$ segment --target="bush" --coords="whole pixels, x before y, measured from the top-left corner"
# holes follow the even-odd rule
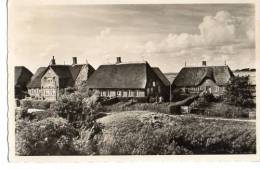
[[[127,102],[120,102],[116,104],[110,105],[108,105],[104,106],[102,110],[108,112],[114,111],[118,112],[123,111],[143,110],[146,111],[159,112],[168,114],[172,114],[171,113],[168,107],[169,103],[141,103],[135,102],[131,100]]]
[[[47,118],[54,117],[52,118],[56,118],[60,117],[54,112],[49,110],[48,111],[44,111],[32,112],[32,113],[28,115],[30,120],[34,120],[38,121],[43,120]]]
[[[22,119],[26,118],[28,116],[27,109],[22,108],[20,109],[16,109],[15,112],[15,119],[16,121]]]
[[[255,109],[242,107],[240,106],[230,105],[224,102],[214,102],[203,105],[206,103],[202,102],[204,103],[199,103],[195,106],[191,112],[191,113],[206,116],[218,117],[229,118],[249,118],[249,112],[255,112]]]
[[[100,154],[98,148],[98,141],[100,136],[101,138],[102,134],[102,130],[103,126],[101,124],[94,122],[92,128],[86,127],[81,127],[80,132],[80,136],[79,138],[74,140],[73,145],[74,146],[76,151],[81,155],[95,155]]]
[[[56,113],[61,117],[65,118],[70,122],[74,123],[76,126],[81,123],[82,120],[85,123],[89,122],[90,127],[91,125],[93,120],[95,120],[95,114],[102,110],[102,106],[97,102],[99,98],[98,94],[95,94],[90,97],[85,97],[79,93],[72,93],[74,94],[66,95],[62,95],[59,99],[55,105],[53,105],[52,110]]]
[[[65,120],[61,118],[47,118],[40,121],[32,122],[34,121],[28,121],[20,120],[16,122],[16,128],[15,133],[16,139],[15,146],[17,155],[27,156],[30,155],[70,155],[77,154],[72,145],[73,138],[78,135],[77,131]]]
[[[83,99],[82,95],[75,93],[68,95],[64,95],[60,96],[60,97],[56,103],[52,106],[52,110],[61,117],[65,118],[70,122],[76,121],[81,119],[82,115],[82,99]]]
[[[231,78],[230,82],[227,87],[226,89],[225,96],[225,101],[229,104],[238,106],[255,108],[256,104],[255,106],[254,100],[251,89],[249,81],[249,76],[242,77],[236,76],[232,78]]]
[[[21,107],[24,108],[28,109],[28,108],[43,109],[49,109],[54,102],[53,101],[37,100],[32,100],[25,99],[21,100]]]
[[[212,93],[205,93],[203,96],[206,102],[216,102],[217,100]]]

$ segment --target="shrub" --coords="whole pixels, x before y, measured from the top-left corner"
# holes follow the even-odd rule
[[[68,121],[73,123],[76,127],[80,127],[81,124],[84,124],[89,123],[89,127],[91,127],[93,123],[93,121],[99,116],[95,116],[102,110],[102,107],[100,103],[98,103],[99,96],[98,93],[94,94],[90,97],[85,97],[79,93],[72,93],[74,94],[66,95],[62,95],[58,101],[54,106],[53,104],[52,110],[60,116],[60,117],[67,118]]]
[[[212,93],[205,93],[203,96],[206,102],[215,102],[217,100]]]
[[[27,109],[23,108],[19,109],[16,109],[15,112],[15,119],[16,121],[22,119],[26,118],[28,116]]]
[[[72,93],[74,94],[66,95],[62,95],[58,100],[52,107],[52,110],[60,116],[60,117],[67,118],[68,121],[71,122],[81,119],[82,115],[82,101],[83,97],[79,94]]]
[[[31,112],[33,113],[29,114],[29,118],[30,120],[34,120],[38,121],[43,120],[50,117],[56,118],[60,117],[54,112],[49,110],[45,111]]]
[[[99,123],[94,122],[92,128],[87,127],[89,126],[84,127],[82,126],[80,130],[80,134],[79,138],[75,139],[73,143],[73,147],[74,146],[76,151],[81,155],[95,155],[99,154],[99,150],[97,149],[98,145],[97,146],[99,138],[102,134],[102,130],[103,126]]]
[[[255,104],[253,100],[253,97],[251,89],[250,90],[249,76],[242,77],[236,76],[232,78],[231,78],[230,82],[226,88],[225,97],[226,102],[232,105],[240,106],[245,107],[255,107]]]
[[[114,111],[118,112],[123,111],[141,110],[145,110],[155,112],[159,112],[169,114],[171,113],[168,108],[169,103],[141,103],[135,102],[131,100],[127,102],[120,102],[116,104],[111,105],[107,105],[102,108],[102,110],[107,112]]]
[[[70,155],[77,154],[72,145],[73,138],[78,135],[77,131],[65,120],[61,118],[47,118],[40,121],[32,122],[34,121],[28,121],[20,120],[16,122],[16,131],[15,129],[16,141],[15,146],[17,155],[27,156],[28,155]]]
[[[52,106],[50,105],[53,104],[53,101],[37,100],[32,100],[25,99],[21,100],[21,107],[24,108],[28,109],[29,108],[44,109],[48,109]]]
[[[231,105],[228,104],[224,102],[213,102],[211,103],[206,104],[208,105],[203,105],[204,103],[196,105],[191,112],[192,113],[207,116],[219,117],[230,118],[249,118],[249,112],[255,112],[255,109],[251,108],[247,108],[239,106]]]

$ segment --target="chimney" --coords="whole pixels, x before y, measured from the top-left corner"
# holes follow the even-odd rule
[[[73,65],[76,65],[77,63],[77,57],[73,57],[72,60],[73,58]]]
[[[53,55],[53,58],[51,60],[51,65],[56,65],[55,59]]]
[[[116,64],[122,63],[121,62],[121,57],[116,57],[117,61],[116,59]]]
[[[207,66],[206,61],[202,61],[202,66]]]

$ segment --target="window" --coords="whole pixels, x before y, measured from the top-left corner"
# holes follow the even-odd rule
[[[117,96],[121,96],[121,91],[117,91],[117,95],[116,93]]]
[[[152,83],[153,87],[157,86],[156,85],[156,82],[154,80]]]
[[[138,97],[144,97],[145,95],[144,91],[140,90],[137,92]]]
[[[136,97],[137,96],[137,92],[138,91],[134,90],[132,92],[133,97]]]

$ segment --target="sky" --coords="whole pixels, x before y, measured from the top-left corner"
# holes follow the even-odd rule
[[[72,57],[78,57],[78,63],[85,63],[87,62],[96,68],[102,64],[115,63],[117,57],[121,57],[123,62],[146,61],[152,66],[158,66],[164,72],[178,72],[185,64],[188,66],[201,66],[202,60],[206,60],[208,65],[224,65],[225,61],[231,69],[235,69],[248,67],[255,68],[255,41],[254,18],[254,6],[250,4],[161,4],[116,5],[54,4],[9,3],[8,28],[9,33],[8,46],[8,52],[9,58],[15,60],[15,65],[21,65],[25,66],[34,73],[38,67],[48,65],[53,55],[57,64],[72,64]]]

